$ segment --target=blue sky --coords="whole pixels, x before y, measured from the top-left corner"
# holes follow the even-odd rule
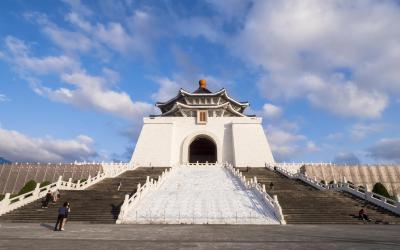
[[[277,161],[324,161],[374,163],[400,163],[399,107],[400,103],[400,6],[398,1],[310,1],[251,1],[241,0],[219,1],[78,1],[0,1],[0,156],[15,161],[63,162],[76,160],[105,161],[129,159],[140,131],[143,116],[157,113],[153,103],[173,97],[179,88],[194,90],[200,78],[207,79],[209,89],[216,91],[224,87],[238,100],[251,102],[248,112],[263,117],[263,124]]]

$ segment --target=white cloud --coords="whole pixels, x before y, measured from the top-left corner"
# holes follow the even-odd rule
[[[334,158],[333,163],[337,164],[341,164],[356,165],[360,164],[360,159],[354,153],[346,152],[339,152]]]
[[[176,96],[180,87],[178,83],[166,77],[153,77],[152,80],[158,84],[160,86],[157,92],[152,94],[152,98],[153,100],[163,102],[168,100]]]
[[[80,135],[73,139],[66,140],[60,139],[55,139],[50,137],[38,138],[30,137],[17,131],[0,128],[0,155],[12,161],[21,162],[70,162],[76,160],[78,161],[89,160],[96,156],[96,152],[92,147],[93,139],[85,135]]]
[[[63,74],[61,77],[63,81],[74,87],[72,88],[66,88],[52,89],[45,87],[40,88],[41,93],[55,101],[63,102],[82,107],[87,107],[92,108],[119,116],[131,120],[136,120],[146,115],[148,115],[153,111],[153,107],[151,104],[143,102],[133,102],[128,94],[122,91],[116,91],[106,88],[107,79],[99,76],[92,76],[85,73],[73,73],[71,74]]]
[[[298,144],[304,145],[307,139],[304,135],[298,134],[295,132],[281,128],[280,126],[268,125],[266,129],[266,134],[270,144],[274,156],[277,161],[281,161],[290,160],[294,156],[298,154],[302,151],[302,146]]]
[[[75,11],[80,14],[84,16],[88,16],[93,15],[93,11],[85,5],[79,0],[62,0],[67,4],[68,4],[73,11]]]
[[[87,73],[81,68],[79,63],[72,58],[64,55],[56,56],[36,57],[30,56],[30,49],[24,42],[13,37],[8,36],[5,41],[8,52],[7,60],[11,62],[15,67],[17,71],[23,79],[27,79],[36,93],[50,98],[55,101],[62,102],[85,108],[93,108],[103,112],[109,113],[131,120],[136,120],[154,111],[153,106],[148,103],[138,101],[134,102],[126,92],[111,89],[118,82],[119,78],[118,73],[108,68],[103,68],[103,76],[93,76]],[[43,85],[36,77],[37,75],[56,74],[65,83],[71,87],[62,87],[54,89]]]
[[[10,100],[6,95],[2,94],[0,94],[0,102],[5,102]]]
[[[78,70],[80,66],[78,62],[72,58],[68,56],[64,55],[56,56],[36,57],[30,56],[30,48],[22,41],[16,38],[8,35],[5,39],[5,44],[8,52],[5,57],[7,61],[9,61],[15,66],[17,71],[22,74],[26,74],[26,72],[32,73],[36,75],[40,75],[54,73],[58,74],[59,73]]]
[[[338,140],[342,139],[344,135],[342,135],[344,134],[340,132],[336,132],[334,133],[328,134],[328,136],[326,138],[329,140]]]
[[[400,31],[397,27],[400,22],[400,16],[399,7],[396,1],[322,1],[317,0],[289,1],[258,1],[254,2],[244,22],[243,27],[238,33],[225,42],[234,54],[257,68],[261,66],[265,71],[264,77],[259,81],[259,87],[268,98],[304,98],[314,105],[341,116],[352,116],[366,118],[376,118],[380,116],[388,104],[388,95],[400,95],[400,72],[395,65],[400,65]]]
[[[396,138],[390,139],[386,138],[378,141],[372,146],[368,149],[367,148],[368,154],[368,156],[373,158],[377,160],[391,161],[394,162],[400,162],[400,139]]]
[[[362,139],[371,134],[380,132],[384,130],[384,129],[388,127],[388,125],[384,123],[357,123],[353,125],[352,126],[349,131],[352,138],[358,140]]]
[[[263,105],[262,115],[267,118],[271,118],[271,119],[280,117],[282,114],[282,109],[279,107],[269,103],[267,103]]]

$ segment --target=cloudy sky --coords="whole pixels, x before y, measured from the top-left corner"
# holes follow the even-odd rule
[[[329,161],[357,163],[400,162],[400,1],[356,0],[249,1],[243,0],[175,1],[104,0],[100,1],[4,0],[0,2],[0,157],[15,161],[31,161],[52,162],[82,160],[128,160],[139,134],[143,116],[158,113],[153,104],[174,96],[179,88],[194,91],[200,78],[207,79],[209,89],[215,91],[225,87],[234,98],[252,103],[249,112],[263,117],[263,124],[277,161]]]

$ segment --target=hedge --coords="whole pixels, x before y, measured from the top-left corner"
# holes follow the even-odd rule
[[[392,198],[391,197],[388,192],[386,188],[382,183],[378,182],[379,183],[376,183],[373,187],[372,193],[373,192],[388,198]]]

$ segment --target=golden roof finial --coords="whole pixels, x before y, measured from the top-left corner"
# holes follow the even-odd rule
[[[200,88],[205,89],[206,87],[206,80],[205,79],[201,79],[199,82],[199,84]]]

